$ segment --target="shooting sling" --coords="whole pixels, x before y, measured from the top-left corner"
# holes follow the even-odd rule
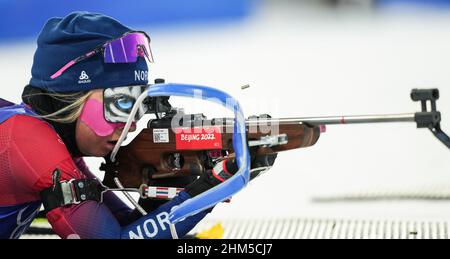
[[[56,208],[76,204],[90,200],[98,202],[102,202],[103,198],[103,193],[108,189],[95,179],[74,179],[67,181],[60,181],[61,172],[57,168],[53,173],[53,186],[43,190],[40,194],[43,205],[46,213]]]

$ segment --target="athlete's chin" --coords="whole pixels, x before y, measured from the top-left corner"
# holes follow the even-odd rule
[[[102,156],[105,156],[113,150],[115,146],[115,144],[109,143],[108,144],[107,142],[106,147],[104,151],[103,149]]]
[[[105,151],[97,155],[99,157],[104,157],[109,153],[111,152],[109,151]]]
[[[104,146],[106,147],[99,148],[95,150],[91,150],[90,152],[83,152],[83,154],[94,157],[104,157],[111,152],[114,146],[112,148],[108,146]]]
[[[103,151],[96,154],[95,157],[104,157],[110,153],[109,149],[108,151]]]

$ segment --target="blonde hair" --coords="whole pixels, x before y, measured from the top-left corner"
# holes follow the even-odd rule
[[[36,117],[45,119],[56,122],[63,123],[73,123],[78,119],[81,114],[85,102],[94,90],[88,92],[66,93],[38,93],[26,95],[22,97],[31,97],[37,95],[45,95],[57,100],[68,103],[68,105],[61,109],[49,114],[41,115],[37,115]]]

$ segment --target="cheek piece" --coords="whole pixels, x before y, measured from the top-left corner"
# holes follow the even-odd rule
[[[89,98],[84,105],[80,118],[82,122],[84,122],[90,129],[94,131],[97,136],[103,137],[107,136],[113,133],[115,129],[124,127],[126,123],[114,123],[108,122],[104,119],[103,112],[103,106],[101,102],[93,98]]]

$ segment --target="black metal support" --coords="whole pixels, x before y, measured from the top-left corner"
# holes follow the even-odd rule
[[[436,106],[436,102],[439,98],[439,90],[434,88],[435,89],[413,89],[411,93],[411,99],[414,101],[421,101],[422,112],[416,112],[414,118],[418,128],[429,128],[434,135],[445,145],[450,149],[450,137],[446,133],[442,131],[440,125],[441,117],[441,113],[437,110]],[[427,102],[429,102],[431,107],[431,111],[427,109]]]

